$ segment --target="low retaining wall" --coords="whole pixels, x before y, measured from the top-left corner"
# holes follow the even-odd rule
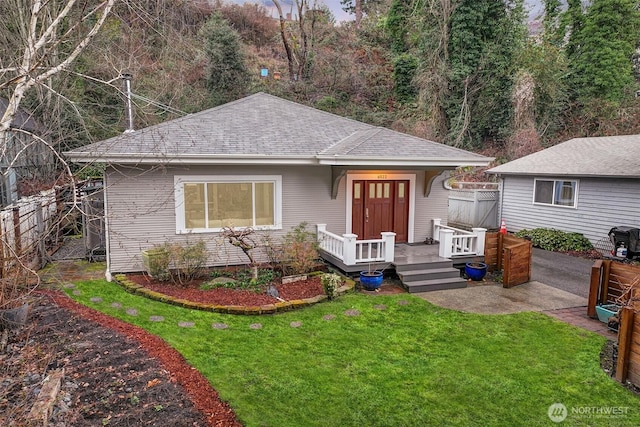
[[[285,301],[259,306],[218,305],[212,304],[199,303],[174,297],[160,293],[144,287],[127,279],[126,275],[115,275],[115,280],[119,284],[126,290],[131,293],[144,296],[150,299],[182,307],[226,314],[247,315],[254,315],[271,314],[288,311],[309,306],[328,299],[327,295],[319,295],[315,297],[297,300]],[[348,278],[344,278],[345,284],[337,290],[339,296],[351,290],[355,287],[355,281]]]

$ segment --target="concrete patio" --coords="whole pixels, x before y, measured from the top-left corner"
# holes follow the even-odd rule
[[[436,305],[447,308],[468,312],[486,314],[506,314],[524,311],[539,311],[554,310],[587,305],[587,299],[583,297],[534,281],[510,288],[503,288],[501,284],[490,282],[482,282],[478,285],[471,281],[467,288],[417,293],[415,295]]]

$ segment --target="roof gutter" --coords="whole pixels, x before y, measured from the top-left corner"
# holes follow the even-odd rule
[[[380,167],[432,167],[453,168],[461,166],[486,166],[494,159],[485,157],[478,159],[452,158],[403,158],[343,156],[305,156],[261,155],[257,154],[243,155],[222,155],[200,154],[182,155],[175,157],[153,153],[149,153],[142,155],[133,155],[129,153],[108,153],[108,156],[101,156],[87,152],[66,152],[65,154],[70,161],[81,163],[133,164],[137,165],[144,164],[211,165],[248,165],[255,164],[266,165],[270,164],[277,165],[310,165]]]
[[[341,166],[373,166],[377,167],[384,166],[409,166],[422,167],[426,166],[433,167],[443,167],[476,166],[481,167],[486,166],[494,159],[485,157],[479,159],[457,158],[399,158],[377,157],[358,157],[354,156],[350,157],[340,156],[317,156],[318,164],[324,165]]]

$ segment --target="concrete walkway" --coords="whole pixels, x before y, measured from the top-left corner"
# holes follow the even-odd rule
[[[587,305],[587,299],[583,297],[546,285],[536,281],[532,281],[512,288],[503,288],[501,284],[489,282],[483,285],[475,285],[470,282],[467,288],[419,293],[413,294],[425,300],[442,307],[468,312],[486,314],[506,314],[527,311],[539,311],[554,310]]]

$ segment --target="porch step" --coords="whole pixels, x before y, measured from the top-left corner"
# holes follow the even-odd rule
[[[449,262],[449,267],[441,268],[434,268],[405,271],[396,271],[401,280],[405,283],[429,280],[455,278],[460,278],[460,270],[453,268]]]
[[[466,287],[467,283],[460,275],[460,270],[455,268],[452,260],[444,258],[435,255],[433,256],[426,256],[414,257],[414,259],[406,259],[400,258],[395,261],[396,272],[402,282],[403,286],[411,293],[450,289],[461,288]]]
[[[448,268],[452,267],[452,261],[448,259],[437,257],[432,260],[427,260],[419,262],[409,263],[411,262],[405,262],[401,259],[396,259],[394,262],[395,267],[398,274],[418,270],[424,270],[437,269]]]
[[[465,288],[467,285],[467,281],[460,277],[456,278],[438,279],[416,281],[414,282],[403,283],[409,293],[415,293],[442,290]]]

